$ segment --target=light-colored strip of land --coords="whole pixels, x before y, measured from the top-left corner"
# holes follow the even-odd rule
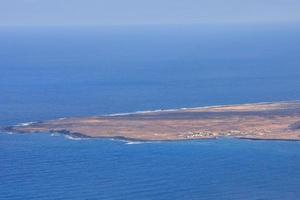
[[[106,138],[120,138],[132,140],[178,140],[201,139],[224,137],[244,138],[253,139],[292,140],[300,140],[300,101],[285,102],[264,103],[210,107],[183,109],[168,111],[163,111],[120,115],[74,118],[69,118],[47,121],[19,126],[13,126],[4,128],[5,131],[22,133],[51,132],[55,132],[67,134],[77,137]]]

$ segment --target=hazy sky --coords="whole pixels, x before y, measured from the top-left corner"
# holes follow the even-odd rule
[[[175,24],[212,23],[263,23],[300,22],[300,0],[111,0],[0,0],[0,25],[11,25],[36,26],[41,25],[45,26],[52,25],[67,25],[71,26],[76,25],[116,25],[139,24]]]

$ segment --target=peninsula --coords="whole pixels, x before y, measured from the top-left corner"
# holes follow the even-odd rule
[[[28,124],[24,124],[2,128],[4,131],[16,133],[43,133],[47,132],[67,134],[76,137],[103,138],[115,138],[133,140],[149,140],[153,141],[164,140],[180,140],[203,139],[227,137],[253,139],[276,140],[300,140],[300,101],[264,103],[208,107],[183,109],[124,114],[104,116],[100,116],[71,118],[66,118]]]

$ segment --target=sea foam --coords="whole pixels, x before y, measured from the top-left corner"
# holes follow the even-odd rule
[[[15,126],[27,126],[37,123],[35,122],[26,122],[24,123],[20,123]]]
[[[119,113],[115,113],[103,115],[104,116],[122,116],[138,114],[154,113],[159,112],[171,112],[185,110],[196,110],[194,109],[201,110],[213,108],[227,107],[234,106],[239,106],[260,105],[265,105],[275,103],[271,101],[270,102],[266,101],[267,102],[251,103],[232,104],[224,104],[205,106],[187,107],[178,108],[170,109],[159,109],[153,110],[139,111],[129,112]],[[300,102],[296,100],[293,101],[276,101],[276,103],[280,103],[282,104],[294,102]]]
[[[74,137],[70,135],[65,134],[64,137],[70,140],[77,140],[75,141],[83,140],[87,140],[90,138],[78,137]]]

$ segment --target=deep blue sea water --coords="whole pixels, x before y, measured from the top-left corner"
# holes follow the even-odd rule
[[[173,26],[77,28],[0,28],[0,127],[17,123],[73,116],[84,116],[136,111],[188,107],[272,101],[300,100],[300,29],[293,25],[285,26],[210,26]],[[50,199],[213,199],[247,199],[251,200],[266,199],[300,199],[300,142],[253,141],[229,139],[179,142],[145,143],[134,144],[123,141],[99,140],[70,140],[62,136],[54,137],[48,134],[12,135],[0,133],[0,199]]]
[[[299,199],[300,191],[299,192],[300,174],[299,170],[300,162],[300,142],[279,142],[227,140],[226,139],[201,141],[130,144],[121,141],[99,140],[88,140],[74,141],[61,137],[52,137],[48,135],[8,135],[0,134],[0,156],[1,160],[0,177],[0,199],[92,199],[201,199],[251,200],[256,199]]]

